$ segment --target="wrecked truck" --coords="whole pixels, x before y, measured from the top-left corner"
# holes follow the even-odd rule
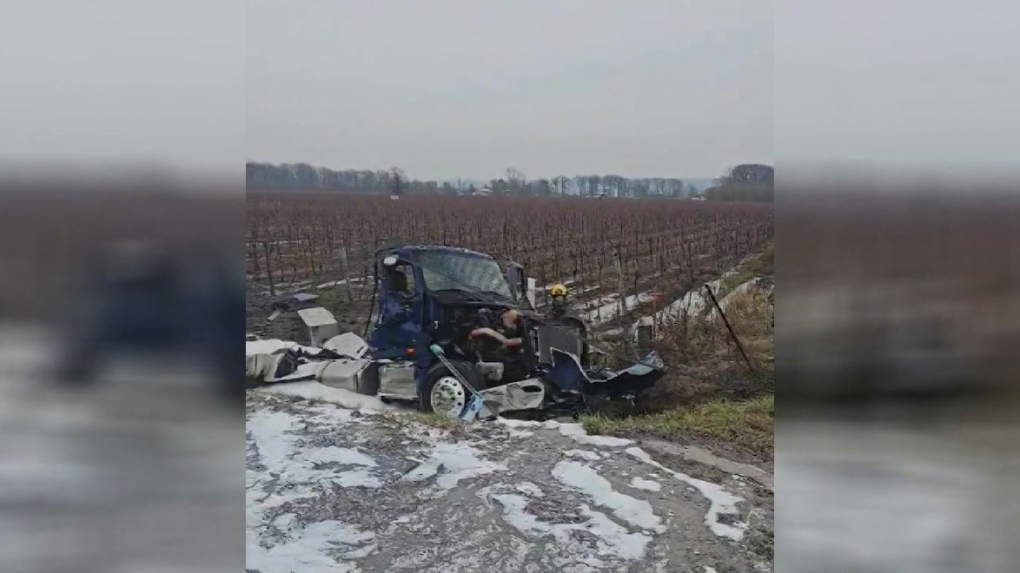
[[[267,384],[306,379],[391,401],[413,402],[422,410],[459,418],[476,392],[483,400],[482,418],[511,411],[579,408],[594,400],[633,400],[661,377],[664,367],[654,352],[620,370],[593,367],[585,322],[569,313],[544,314],[537,310],[524,268],[511,262],[503,269],[490,255],[448,246],[397,246],[376,252],[373,309],[363,338],[348,332],[327,340],[320,348],[288,348],[273,354],[248,356],[248,376]]]

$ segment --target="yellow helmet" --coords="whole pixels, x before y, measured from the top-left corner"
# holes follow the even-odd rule
[[[554,297],[565,296],[567,295],[567,289],[565,285],[561,284],[554,284],[548,288],[549,295]]]

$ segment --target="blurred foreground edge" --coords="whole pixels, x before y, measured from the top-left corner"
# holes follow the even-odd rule
[[[797,178],[783,186],[777,212],[776,370],[777,390],[783,403],[814,399],[920,397],[1010,389],[1020,373],[1020,248],[1020,193],[1011,192],[1006,182],[978,187],[972,182],[940,180],[917,184],[902,176],[884,185],[876,180],[868,185],[818,176]]]
[[[788,170],[780,166],[780,191],[777,203],[776,308],[776,387],[780,413],[776,425],[777,520],[776,571],[795,573],[833,570],[914,573],[1003,573],[1020,571],[1020,552],[1016,545],[1020,522],[1020,465],[1016,383],[1020,378],[1020,240],[1020,194],[1014,192],[1016,177],[941,175],[933,171],[885,175],[859,170],[844,178],[845,170]]]

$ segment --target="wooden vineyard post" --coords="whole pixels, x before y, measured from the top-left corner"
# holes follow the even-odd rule
[[[353,288],[351,282],[351,277],[349,271],[348,258],[347,251],[345,246],[340,246],[340,257],[342,274],[345,284],[348,301],[353,303],[354,299],[353,292]]]
[[[638,359],[642,359],[651,351],[651,342],[653,334],[653,316],[642,316],[637,329],[636,340],[636,347]]]
[[[622,318],[626,316],[626,302],[624,280],[622,260],[622,250],[618,248],[617,253],[616,268],[618,276],[618,286],[617,284],[618,291],[620,312],[619,317]]]
[[[271,258],[270,246],[268,241],[263,242],[263,247],[266,263],[266,272],[269,285],[270,295],[274,297],[276,296],[276,291]]]

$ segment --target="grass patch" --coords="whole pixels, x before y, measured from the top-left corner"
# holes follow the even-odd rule
[[[313,303],[331,310],[335,310],[350,304],[346,290],[342,287],[334,287],[318,290],[315,292],[319,297]]]
[[[665,439],[688,438],[699,436],[720,440],[769,457],[773,450],[774,424],[774,394],[766,394],[748,400],[736,401],[718,399],[691,406],[681,407],[655,414],[624,417],[611,417],[599,414],[581,416],[581,421],[586,431],[592,434],[639,434],[660,437]]]

